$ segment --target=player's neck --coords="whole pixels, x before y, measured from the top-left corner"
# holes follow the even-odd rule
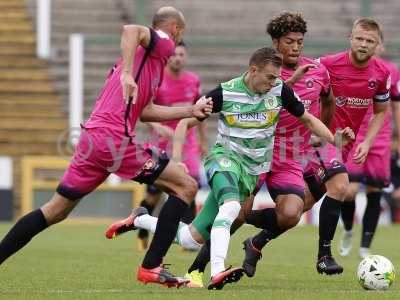
[[[257,92],[255,92],[255,90],[251,82],[249,73],[247,71],[246,73],[243,81],[244,83],[244,84],[249,91],[250,92],[254,94],[257,94]]]
[[[165,69],[167,70],[167,72],[171,77],[175,79],[179,79],[180,78],[182,73],[183,73],[183,72],[182,68],[181,70],[173,70],[169,68]]]
[[[369,63],[369,59],[363,62],[360,62],[355,59],[351,51],[350,51],[348,55],[350,61],[354,67],[359,68],[363,68],[367,67]]]
[[[286,69],[295,70],[299,67],[299,63],[293,64],[285,64],[284,62],[283,67]]]

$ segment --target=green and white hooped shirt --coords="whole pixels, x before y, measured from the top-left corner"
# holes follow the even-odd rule
[[[305,110],[303,105],[297,95],[282,80],[278,79],[275,86],[270,91],[265,94],[255,94],[246,87],[244,80],[246,74],[221,84],[215,89],[205,96],[213,98],[213,112],[219,113],[218,130],[216,145],[223,145],[227,150],[227,155],[232,152],[236,154],[240,158],[240,162],[251,175],[258,175],[269,171],[271,166],[275,131],[280,112],[283,108],[293,115],[299,117],[303,115]]]

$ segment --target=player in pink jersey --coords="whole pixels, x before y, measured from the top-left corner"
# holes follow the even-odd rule
[[[341,256],[348,256],[352,248],[352,234],[353,220],[355,208],[355,199],[361,183],[367,184],[366,189],[367,204],[362,221],[362,237],[359,252],[360,257],[363,258],[369,254],[369,249],[378,223],[380,212],[380,202],[382,195],[382,189],[390,184],[391,160],[392,120],[392,110],[389,109],[386,114],[384,123],[369,151],[365,163],[361,164],[356,164],[351,160],[348,161],[346,166],[349,172],[351,182],[348,194],[348,198],[353,199],[349,204],[342,215],[345,231],[342,237],[339,249]],[[399,71],[396,65],[388,61],[382,61],[390,72],[391,78],[390,96],[392,106],[396,121],[399,122],[400,100],[400,81]],[[356,145],[362,142],[365,138],[372,113],[370,108],[365,116],[357,137]],[[384,53],[383,36],[381,36],[381,42],[376,51],[376,55],[379,56]]]
[[[185,45],[182,43],[175,48],[175,54],[170,58],[166,67],[162,84],[158,90],[155,98],[154,103],[167,106],[177,106],[192,105],[200,97],[200,79],[196,74],[185,69],[188,54]],[[199,138],[199,142],[196,133],[196,128],[189,129],[186,137],[183,151],[184,157],[181,161],[185,164],[190,175],[199,183],[200,181],[200,159],[207,151],[207,142],[205,121],[199,125],[197,132]],[[169,156],[171,155],[172,141],[172,137],[179,120],[173,120],[160,123],[149,123],[153,129],[151,135],[155,145],[161,149],[166,151]],[[189,224],[195,217],[195,202],[193,201],[190,207],[186,212],[182,221]]]
[[[304,210],[310,209],[312,205],[304,206],[305,194],[305,183],[303,177],[304,170],[314,173],[323,167],[324,176],[320,183],[322,191],[314,201],[318,201],[326,191],[327,194],[323,201],[322,206],[328,207],[327,211],[321,210],[326,213],[320,216],[320,236],[317,269],[319,273],[334,274],[342,273],[343,268],[335,262],[332,256],[330,244],[333,238],[337,223],[337,217],[335,211],[340,209],[348,183],[348,176],[344,165],[338,161],[336,148],[331,145],[326,145],[317,151],[322,154],[323,166],[310,145],[311,132],[286,112],[283,112],[278,123],[275,140],[273,162],[271,170],[266,176],[265,182],[277,207],[264,210],[264,219],[263,230],[257,235],[244,241],[246,256],[242,266],[249,276],[254,276],[257,261],[261,256],[261,250],[270,240],[275,238],[287,230],[297,225]],[[334,98],[331,91],[329,76],[325,67],[311,59],[302,56],[303,40],[307,30],[306,23],[300,14],[283,13],[271,21],[267,26],[267,30],[271,37],[275,47],[283,56],[284,65],[281,75],[284,80],[291,78],[296,70],[303,68],[307,73],[292,86],[294,90],[299,96],[307,110],[315,116],[320,117],[320,108],[322,121],[328,126],[333,116],[334,110]],[[248,219],[248,223],[256,222],[255,217],[250,215]],[[258,219],[260,214],[256,213]]]
[[[357,164],[361,164],[365,161],[370,147],[375,137],[382,126],[389,100],[390,74],[383,62],[379,59],[373,57],[379,42],[381,33],[380,26],[375,20],[368,18],[362,18],[355,21],[352,30],[350,41],[351,46],[349,50],[335,54],[326,56],[319,60],[325,65],[330,75],[332,89],[336,99],[336,106],[335,115],[330,129],[334,130],[348,126],[352,128],[357,136],[362,121],[368,110],[371,106],[373,111],[364,140],[358,144],[351,143],[343,147],[342,155],[344,162],[351,160]],[[342,206],[342,214],[346,214],[350,206],[354,200],[346,196]],[[354,152],[349,156],[352,147]],[[321,206],[321,210],[326,209]]]
[[[244,243],[246,257],[243,263],[243,269],[249,277],[254,276],[257,264],[261,256],[261,249],[270,241],[297,224],[304,210],[310,209],[312,205],[304,206],[305,186],[303,177],[304,165],[316,160],[315,155],[308,145],[311,133],[303,125],[283,110],[277,125],[271,171],[260,176],[256,190],[252,193],[256,194],[264,181],[277,207],[250,212],[252,205],[252,196],[247,202],[243,212],[246,216],[246,222],[264,230],[254,237],[247,239]],[[333,115],[334,99],[330,89],[329,77],[324,66],[310,59],[301,56],[304,36],[307,30],[306,23],[300,14],[285,12],[272,20],[268,26],[268,32],[273,39],[275,47],[283,56],[283,67],[280,75],[298,94],[306,109],[315,116],[320,117],[320,103],[321,107],[321,115],[323,121],[328,124]],[[323,158],[328,172],[324,182],[328,189],[328,193],[338,198],[343,199],[348,180],[345,168],[332,156]],[[188,276],[191,280],[190,286],[200,286],[195,282],[198,273],[203,273],[209,259],[210,245],[208,241],[201,249],[193,263],[188,270]],[[327,216],[321,224],[321,239],[330,241],[333,235],[337,220]],[[321,255],[327,266],[319,271],[331,274],[341,273],[343,269],[329,256]],[[236,220],[231,229],[232,234],[244,222],[243,217]],[[331,236],[326,237],[326,230]],[[328,226],[334,226],[333,230]]]
[[[197,190],[196,182],[189,176],[179,164],[169,161],[165,155],[150,154],[140,145],[135,143],[134,130],[137,119],[144,121],[161,121],[178,118],[193,117],[203,118],[208,116],[212,109],[212,104],[203,98],[193,106],[172,108],[155,105],[151,100],[162,80],[163,70],[168,59],[173,53],[176,42],[180,42],[185,26],[185,21],[182,13],[171,7],[163,7],[154,14],[152,28],[135,25],[124,25],[121,41],[122,57],[110,72],[107,78],[103,89],[98,97],[94,110],[86,123],[72,161],[65,173],[52,199],[40,208],[24,216],[17,222],[0,243],[0,264],[28,243],[33,237],[46,228],[65,219],[82,198],[95,189],[113,172],[123,178],[153,184],[169,192],[170,196],[160,214],[160,221],[152,242],[138,273],[138,281],[159,283],[170,286],[178,286],[186,282],[174,276],[160,265],[175,235],[181,215],[193,198]]]

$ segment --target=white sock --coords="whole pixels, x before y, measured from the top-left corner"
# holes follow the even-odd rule
[[[219,209],[219,211],[214,221],[211,231],[211,251],[210,255],[211,271],[211,277],[212,277],[225,270],[224,262],[228,251],[230,239],[230,229],[231,225],[236,218],[239,214],[241,207],[238,201],[231,201],[223,204]]]
[[[148,214],[144,214],[144,215],[139,216],[134,219],[134,223],[135,227],[137,227],[141,229],[149,230],[152,233],[154,233],[156,229],[157,221],[158,223],[158,218],[152,216]]]
[[[178,232],[177,230],[177,235],[175,239],[175,242],[184,248],[188,250],[191,250],[198,251],[202,245],[195,241],[190,232],[189,225],[188,225],[184,223],[180,222]]]

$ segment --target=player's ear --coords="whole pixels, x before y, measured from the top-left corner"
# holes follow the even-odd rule
[[[274,38],[273,40],[272,38],[273,45],[275,49],[278,49],[279,39]]]
[[[257,66],[255,65],[251,65],[249,68],[249,72],[252,76],[253,75],[257,72]]]

